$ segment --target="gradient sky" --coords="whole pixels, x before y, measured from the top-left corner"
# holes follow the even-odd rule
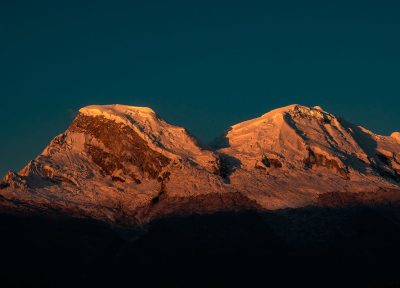
[[[231,124],[258,116],[271,109],[295,103],[306,105],[320,105],[326,110],[383,135],[400,129],[400,1],[278,1],[187,1],[117,1],[58,1],[32,1],[2,0],[0,4],[0,90],[1,108],[0,175],[10,169],[18,170],[39,153],[53,137],[67,128],[79,107],[91,104],[106,104],[117,103],[151,107],[168,121],[185,127],[204,142],[222,133]]]

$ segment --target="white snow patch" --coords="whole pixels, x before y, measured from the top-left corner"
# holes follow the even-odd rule
[[[391,137],[395,139],[399,142],[400,142],[400,132],[393,132],[391,135]]]

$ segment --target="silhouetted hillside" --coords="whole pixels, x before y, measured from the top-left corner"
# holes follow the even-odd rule
[[[0,217],[2,257],[1,278],[2,287],[32,287],[38,285],[50,287],[97,287],[101,286],[118,287],[398,287],[400,280],[398,272],[398,261],[400,254],[400,211],[394,207],[353,207],[349,208],[308,208],[276,211],[271,213],[243,212],[230,212],[161,219],[141,229],[122,229],[91,221],[62,218],[50,219],[22,217],[4,215]]]

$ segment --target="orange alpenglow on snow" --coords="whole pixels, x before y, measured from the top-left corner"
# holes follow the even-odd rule
[[[233,204],[260,209],[276,209],[317,205],[320,198],[335,192],[351,193],[369,201],[375,201],[371,193],[379,194],[379,200],[398,201],[400,186],[400,133],[396,132],[389,136],[378,135],[360,126],[354,125],[325,111],[320,106],[308,107],[295,104],[271,111],[257,118],[233,125],[220,140],[217,147],[205,149],[183,128],[172,125],[159,118],[151,108],[120,105],[95,105],[82,108],[76,118],[65,132],[53,139],[45,150],[18,173],[10,172],[4,177],[0,191],[0,195],[7,199],[10,209],[17,209],[13,203],[18,200],[35,207],[72,211],[81,216],[88,216],[109,221],[117,221],[123,211],[124,218],[134,222],[146,222],[157,214],[170,213],[180,202],[187,209],[196,209],[186,203],[191,199],[202,199],[197,205],[203,203],[201,209],[219,209]]]

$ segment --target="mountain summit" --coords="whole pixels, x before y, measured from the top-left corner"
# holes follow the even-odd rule
[[[400,194],[400,138],[396,132],[389,136],[381,136],[341,119],[317,106],[311,107],[292,105],[271,111],[259,117],[232,126],[224,136],[222,147],[211,150],[203,150],[194,138],[183,128],[172,125],[161,119],[150,108],[119,105],[95,105],[82,108],[68,129],[53,139],[45,150],[18,173],[8,171],[0,187],[1,205],[7,209],[44,210],[55,210],[81,217],[86,216],[109,221],[123,221],[142,222],[166,213],[206,211],[247,208],[274,209],[318,205],[327,197],[341,197],[345,195],[361,201],[398,201]]]

